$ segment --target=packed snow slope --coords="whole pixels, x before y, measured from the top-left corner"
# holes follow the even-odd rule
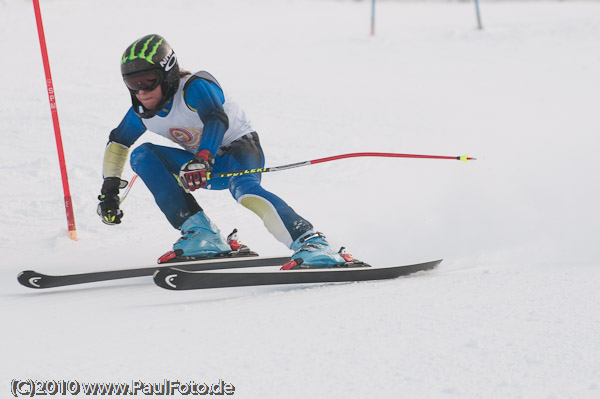
[[[0,396],[9,398],[14,379],[96,382],[225,381],[235,386],[235,398],[600,398],[600,319],[599,172],[600,2],[482,2],[483,31],[477,30],[473,4],[381,2],[377,5],[377,36],[369,37],[370,2],[298,0],[119,1],[41,0],[79,241],[68,240],[59,168],[33,11],[29,1],[3,0],[0,4],[2,158],[0,162],[1,331]],[[57,274],[153,265],[179,236],[162,216],[142,181],[136,183],[123,206],[125,216],[121,226],[105,226],[96,215],[103,153],[110,130],[118,124],[131,103],[118,71],[121,53],[133,40],[152,32],[165,35],[177,53],[182,68],[210,71],[245,108],[260,135],[269,167],[350,152],[375,151],[477,157],[477,161],[358,158],[263,175],[263,186],[284,198],[337,246],[345,245],[356,257],[381,266],[445,258],[439,270],[393,281],[312,286],[266,287],[180,292],[163,291],[146,278],[36,291],[18,285],[17,272],[28,269]],[[237,204],[227,192],[201,191],[196,198],[225,235],[237,227],[244,242],[265,256],[291,253],[269,235],[256,215]],[[166,143],[148,132],[139,142]],[[134,176],[128,165],[123,178]]]

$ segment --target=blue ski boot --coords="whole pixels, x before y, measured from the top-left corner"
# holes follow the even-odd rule
[[[176,257],[183,258],[211,258],[222,254],[231,252],[232,248],[220,234],[220,230],[210,221],[203,211],[201,211],[188,218],[183,224],[180,229],[182,235],[173,246],[173,251],[168,252],[159,258],[158,263],[166,263],[170,260]]]
[[[291,247],[295,252],[292,256],[290,261],[281,269],[286,270],[297,268],[304,268],[308,267],[321,268],[334,267],[342,265],[346,263],[346,259],[339,253],[332,250],[322,233],[316,232],[310,230],[294,241]]]

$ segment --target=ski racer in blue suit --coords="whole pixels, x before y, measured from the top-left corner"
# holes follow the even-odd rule
[[[219,229],[211,222],[192,194],[197,189],[219,190],[228,189],[236,201],[259,216],[270,233],[294,252],[289,268],[298,267],[302,264],[317,267],[333,267],[344,263],[350,257],[331,250],[323,234],[314,231],[312,224],[300,216],[280,198],[261,187],[261,174],[255,173],[223,178],[210,178],[211,174],[261,168],[266,164],[258,135],[251,125],[242,108],[232,100],[213,76],[203,71],[193,74],[179,69],[176,55],[165,39],[159,35],[153,34],[138,39],[125,50],[121,60],[121,73],[131,95],[132,105],[122,121],[110,134],[104,157],[103,168],[104,180],[99,198],[98,212],[105,224],[114,225],[121,223],[124,214],[120,208],[119,191],[127,183],[121,180],[121,175],[131,147],[147,130],[162,135],[182,148],[177,148],[144,143],[134,149],[130,157],[131,167],[145,183],[153,195],[157,204],[172,226],[181,231],[181,236],[159,262],[164,262],[177,258],[209,258],[227,255],[238,249],[221,236]]]

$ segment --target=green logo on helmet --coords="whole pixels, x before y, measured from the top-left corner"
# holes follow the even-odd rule
[[[155,64],[152,58],[156,53],[159,47],[162,43],[164,39],[161,39],[156,43],[152,46],[151,50],[147,53],[150,46],[150,43],[154,40],[155,36],[152,36],[144,42],[141,48],[136,55],[136,48],[142,39],[140,39],[132,44],[130,48],[126,50],[121,61],[121,65],[125,64],[128,60],[131,61],[139,58],[144,60],[151,64]]]

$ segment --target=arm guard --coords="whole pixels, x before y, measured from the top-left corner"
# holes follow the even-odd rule
[[[111,177],[121,177],[128,154],[129,148],[115,142],[109,142],[105,150],[104,158],[103,163],[103,174],[104,178]]]

